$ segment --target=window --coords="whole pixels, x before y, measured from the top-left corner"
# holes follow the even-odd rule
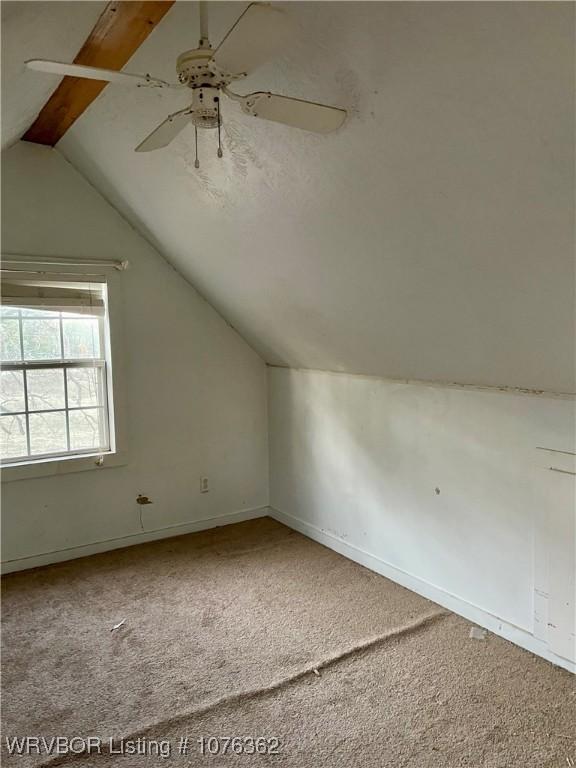
[[[4,466],[109,452],[113,449],[110,422],[111,404],[107,298],[106,283],[83,280],[42,280],[37,277],[14,277],[8,272],[2,283],[2,305],[0,311],[1,335],[0,430],[0,454]]]

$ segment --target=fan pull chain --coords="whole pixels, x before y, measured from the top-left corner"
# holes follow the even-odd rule
[[[218,97],[217,102],[217,108],[218,130],[218,145],[217,156],[222,159],[223,154],[221,144],[221,129],[220,106],[220,100]]]
[[[195,125],[195,162],[194,164],[197,169],[201,166],[200,165],[198,157],[198,139],[197,128]]]

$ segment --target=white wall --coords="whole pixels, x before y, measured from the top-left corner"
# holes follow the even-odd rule
[[[549,471],[548,466],[565,467],[567,456],[535,450],[537,446],[575,452],[575,403],[568,399],[418,384],[395,383],[376,378],[269,368],[271,459],[271,504],[277,517],[320,541],[533,650],[570,667],[569,663],[553,654],[574,658],[574,476]],[[546,613],[549,591],[549,563],[562,563],[563,574],[555,578],[552,612],[569,602],[555,637],[548,637]],[[544,626],[535,624],[536,606]]]
[[[72,167],[57,151],[21,142],[2,154],[2,252],[87,258],[129,259],[131,267],[122,276],[123,291],[129,462],[125,466],[3,484],[2,527],[2,561],[7,561],[122,537],[120,544],[130,544],[142,535],[138,514],[142,511],[145,530],[167,529],[166,536],[211,524],[202,521],[247,510],[260,510],[268,503],[266,370],[263,361],[242,339]],[[154,504],[142,508],[134,502],[139,493],[150,496]],[[199,476],[209,476],[211,491],[199,494]],[[43,559],[20,561],[13,566],[29,566]],[[110,549],[114,542],[96,548]]]

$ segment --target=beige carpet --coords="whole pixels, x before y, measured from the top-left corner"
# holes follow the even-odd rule
[[[576,763],[576,689],[574,676],[494,636],[471,641],[468,622],[270,520],[263,519],[7,576],[3,580],[2,646],[3,736],[93,736],[102,738],[102,754],[52,757],[48,755],[7,756],[3,737],[3,762],[8,765],[142,766],[262,765],[385,768],[513,768],[565,768]],[[251,752],[253,737],[278,738],[278,754],[233,754],[233,744],[210,742],[226,754],[201,755],[198,737],[249,737],[234,748]],[[109,754],[107,740],[126,738],[153,755]],[[154,740],[166,740],[171,758],[155,757]],[[188,737],[184,753],[178,754],[179,740]],[[123,627],[110,629],[125,618]]]

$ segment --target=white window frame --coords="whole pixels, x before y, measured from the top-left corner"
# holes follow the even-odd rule
[[[106,381],[110,450],[103,452],[79,453],[49,457],[24,459],[20,462],[2,466],[1,471],[2,482],[7,482],[79,471],[96,470],[124,465],[128,462],[125,397],[125,380],[123,340],[122,270],[126,268],[126,263],[110,262],[99,262],[98,266],[88,263],[75,263],[65,267],[60,263],[49,264],[43,261],[40,268],[34,258],[9,257],[10,266],[6,267],[7,257],[3,257],[3,267],[16,270],[12,276],[17,277],[34,275],[35,279],[44,279],[48,282],[65,279],[70,281],[105,282],[107,290],[107,323],[103,323],[104,333],[104,357],[107,362]],[[60,363],[57,367],[66,367]]]

